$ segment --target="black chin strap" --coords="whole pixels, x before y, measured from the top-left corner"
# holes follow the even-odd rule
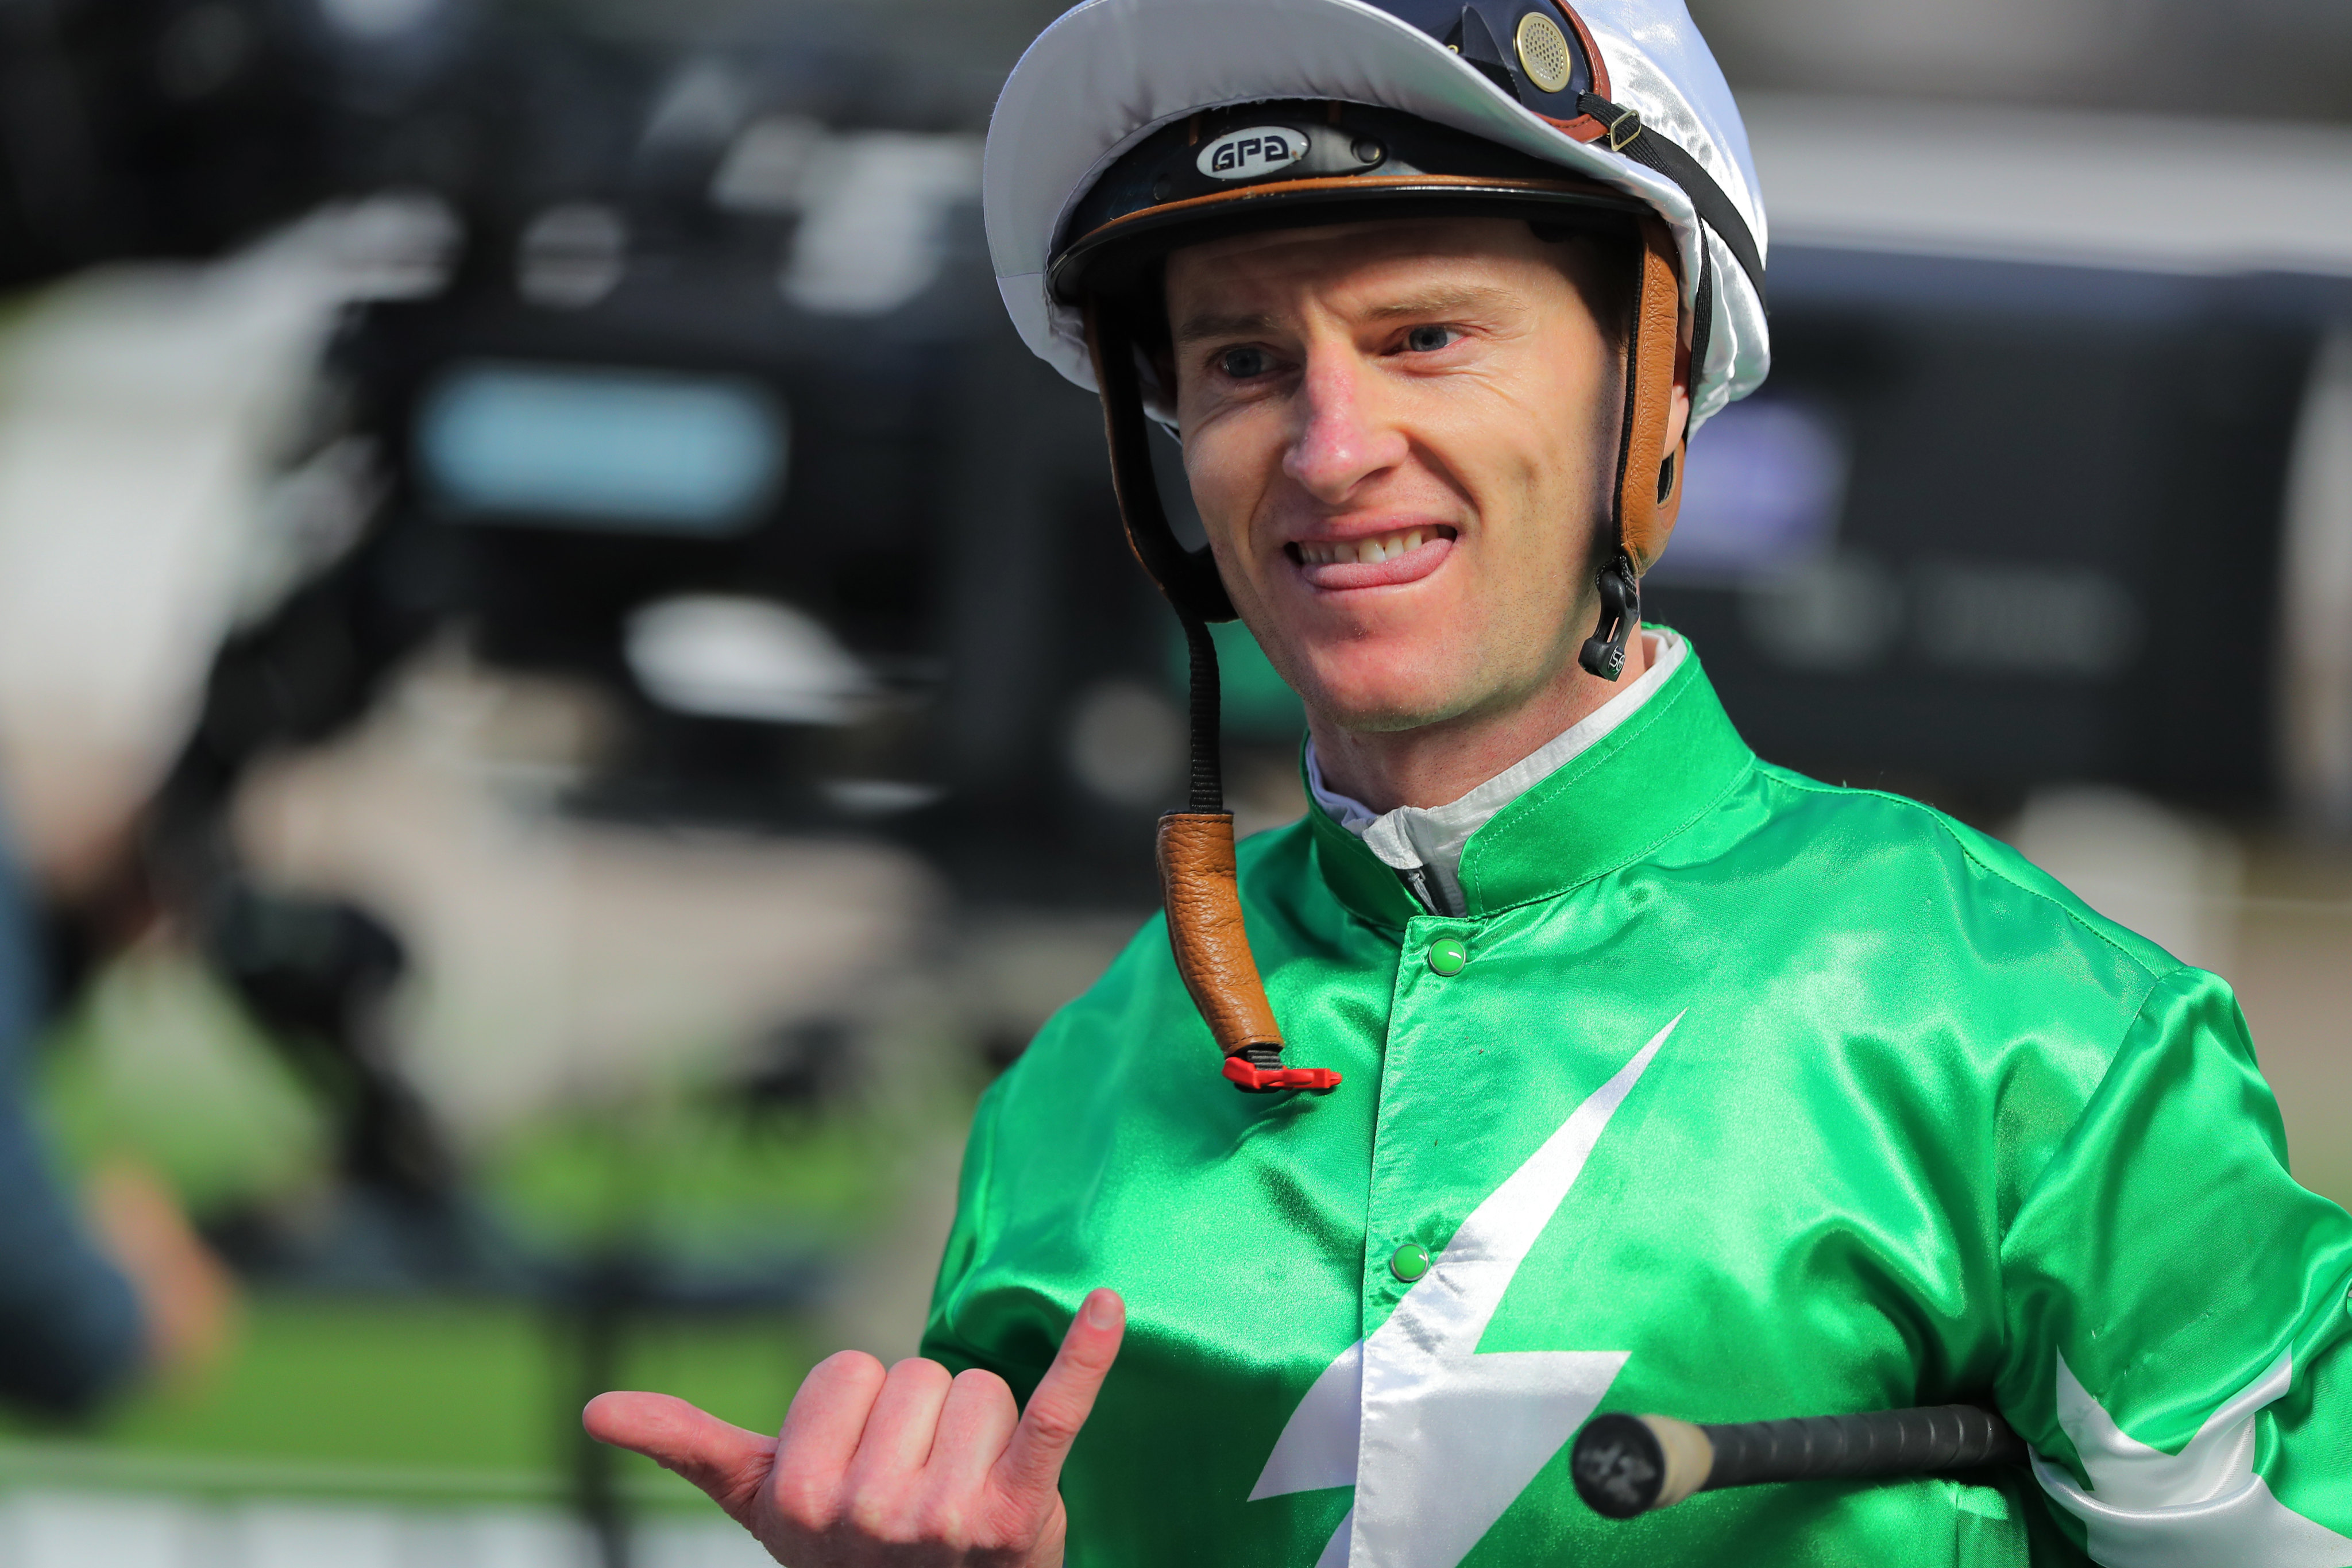
[[[1150,447],[1150,419],[1144,410],[1133,335],[1116,303],[1088,302],[1086,319],[1105,416],[1114,489],[1131,548],[1144,569],[1181,615],[1207,623],[1237,618],[1209,549],[1187,550],[1176,537],[1160,503]]]
[[[1087,309],[1088,330],[1104,406],[1114,487],[1132,551],[1174,609],[1184,629],[1190,661],[1190,739],[1189,811],[1213,814],[1223,812],[1221,760],[1221,685],[1218,660],[1208,624],[1236,617],[1209,549],[1187,550],[1177,538],[1165,515],[1155,479],[1133,337],[1117,304],[1094,302]]]
[[[1208,623],[1234,619],[1234,613],[1209,549],[1188,550],[1177,540],[1161,504],[1150,456],[1149,417],[1144,410],[1132,333],[1116,304],[1092,303],[1087,308],[1087,327],[1104,407],[1114,488],[1131,549],[1177,614],[1186,638],[1190,664],[1189,811],[1211,814],[1223,813],[1221,759],[1221,684],[1218,659]]]
[[[1207,623],[1178,605],[1177,613],[1186,638],[1190,665],[1189,695],[1189,740],[1190,752],[1188,811],[1197,814],[1221,814],[1225,810],[1222,784],[1221,750],[1221,677],[1214,643]]]
[[[1580,665],[1590,673],[1613,683],[1622,676],[1629,641],[1641,618],[1639,578],[1629,553],[1621,548],[1612,562],[1598,573],[1597,585],[1602,607],[1596,634],[1586,640],[1580,650]]]
[[[1250,949],[1238,889],[1232,817],[1224,811],[1220,752],[1221,676],[1209,623],[1236,618],[1209,550],[1186,551],[1170,528],[1157,490],[1131,335],[1114,307],[1091,302],[1086,310],[1089,344],[1105,409],[1113,482],[1132,549],[1179,616],[1191,660],[1189,810],[1162,816],[1157,847],[1171,948],[1179,973],[1225,1057],[1223,1076],[1244,1092],[1330,1091],[1342,1081],[1337,1070],[1284,1066],[1282,1037]]]

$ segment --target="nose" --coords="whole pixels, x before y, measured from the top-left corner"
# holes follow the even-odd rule
[[[1344,504],[1364,480],[1401,465],[1408,452],[1405,437],[1381,412],[1376,379],[1355,345],[1343,341],[1311,343],[1294,402],[1294,428],[1283,459],[1283,472],[1319,501],[1332,505]]]

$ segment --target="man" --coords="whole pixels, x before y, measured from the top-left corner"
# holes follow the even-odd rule
[[[31,1103],[32,1057],[44,1001],[43,957],[29,888],[19,871],[5,824],[0,822],[0,1401],[48,1418],[84,1419],[94,1415],[144,1372],[173,1380],[201,1373],[224,1351],[235,1311],[233,1280],[193,1230],[169,1190],[141,1166],[116,1159],[93,1174],[83,1194],[82,1215],[59,1182]]]
[[[6,841],[0,838],[0,1394],[17,1404],[56,1415],[81,1415],[92,1409],[135,1369],[141,1350],[141,1310],[132,1284],[91,1245],[54,1175],[26,1102],[28,1065],[39,1009],[40,951],[29,905]]]
[[[2352,1565],[2352,1218],[2289,1179],[2277,1117],[2227,986],[2103,920],[2002,846],[1906,800],[1822,785],[1755,759],[1730,727],[1687,643],[1638,622],[1637,576],[1667,542],[1686,429],[1763,375],[1761,215],[1729,97],[1675,0],[1094,0],[1049,29],[1008,82],[991,133],[988,216],[1007,300],[1034,349],[1102,388],[1130,532],[1189,627],[1237,610],[1307,706],[1309,816],[1243,848],[1234,909],[1221,884],[1210,704],[1196,700],[1195,806],[1162,832],[1171,912],[1053,1024],[982,1102],[926,1344],[930,1361],[836,1357],[813,1373],[772,1443],[653,1395],[604,1395],[589,1426],[692,1475],[793,1568],[863,1563],[1423,1564],[1532,1562]],[[1723,1422],[1970,1401],[1995,1405],[2037,1452],[2033,1470],[1720,1491],[1627,1524],[1596,1518],[1570,1489],[1565,1445],[1599,1409]],[[1143,405],[1176,423],[1214,564],[1176,549],[1138,467]]]

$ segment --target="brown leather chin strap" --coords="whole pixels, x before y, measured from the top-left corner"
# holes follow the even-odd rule
[[[1670,453],[1667,448],[1680,345],[1681,292],[1671,234],[1662,220],[1645,217],[1640,226],[1643,241],[1640,284],[1625,345],[1626,408],[1613,504],[1619,545],[1630,555],[1637,572],[1645,572],[1662,555],[1679,510],[1686,437]]]
[[[1579,651],[1579,662],[1588,672],[1614,683],[1622,677],[1629,642],[1640,632],[1640,576],[1662,555],[1679,510],[1687,436],[1670,451],[1667,437],[1672,424],[1676,371],[1681,362],[1681,296],[1670,232],[1661,220],[1646,218],[1641,223],[1642,247],[1638,285],[1626,327],[1622,363],[1623,409],[1611,508],[1613,550],[1597,574],[1596,589],[1601,605],[1599,625]],[[1701,282],[1699,310],[1711,310],[1707,288]]]
[[[1116,310],[1089,300],[1085,308],[1087,342],[1104,408],[1114,488],[1132,551],[1183,622],[1191,659],[1191,808],[1164,815],[1158,829],[1157,854],[1171,951],[1189,994],[1224,1056],[1223,1076],[1244,1091],[1329,1090],[1342,1080],[1337,1071],[1285,1067],[1284,1045],[1250,947],[1238,893],[1233,816],[1223,806],[1219,753],[1221,723],[1218,668],[1207,624],[1235,617],[1209,551],[1185,551],[1168,523],[1154,480],[1133,340]]]
[[[1225,1055],[1223,1076],[1244,1091],[1329,1090],[1342,1080],[1336,1070],[1286,1067],[1281,1060],[1284,1046],[1250,948],[1238,894],[1233,815],[1229,813],[1171,812],[1160,818],[1157,852],[1171,950],[1189,994]]]

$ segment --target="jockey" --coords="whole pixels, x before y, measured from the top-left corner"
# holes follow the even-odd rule
[[[888,1563],[1375,1565],[1561,1562],[2352,1565],[2352,1218],[2291,1179],[2279,1118],[2229,986],[2105,919],[2003,845],[1908,799],[1825,785],[1756,758],[1730,724],[1690,643],[1640,618],[1640,577],[1669,545],[1688,439],[1767,374],[1766,223],[1737,107],[1678,0],[1088,0],[1041,36],[1005,85],[987,146],[985,216],[1003,298],[1032,350],[1102,396],[1126,526],[1194,647],[1192,800],[1160,830],[1168,909],[991,1090],[979,1110],[922,1357],[890,1367],[845,1352],[814,1372],[772,1441],[651,1394],[604,1395],[590,1428],[692,1474],[793,1568]],[[1567,1444],[1596,1411],[1657,1411],[1706,1424],[1962,1403],[1996,1408],[2034,1451],[2030,1468],[1713,1492],[1631,1523],[1597,1517],[1572,1489]],[[1306,817],[1234,848],[1219,792],[1213,622],[1239,616],[1307,706]],[[1209,543],[1188,552],[1157,508],[1150,421],[1172,427]]]

